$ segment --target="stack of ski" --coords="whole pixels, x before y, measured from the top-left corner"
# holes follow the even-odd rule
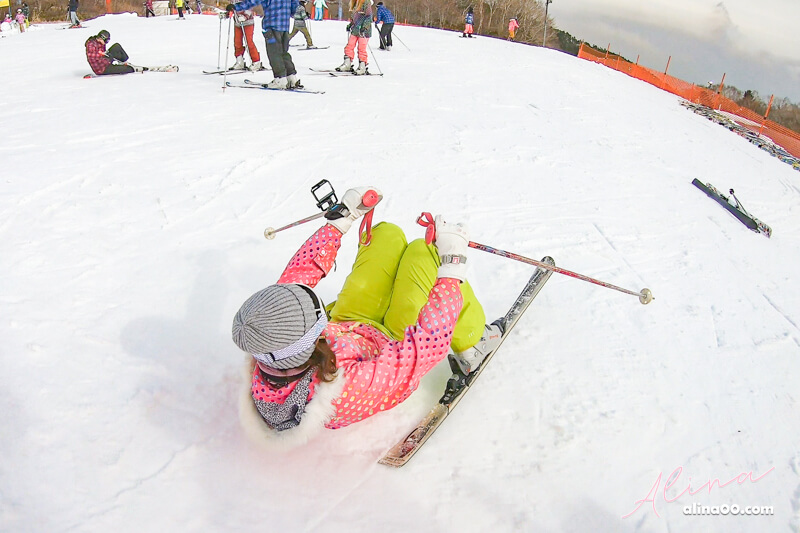
[[[508,336],[521,316],[528,307],[552,274],[549,270],[537,268],[525,287],[504,317],[505,331],[500,343],[497,348],[488,354],[480,366],[473,372],[465,377],[457,368],[453,368],[453,374],[446,385],[446,389],[438,404],[434,406],[427,416],[423,418],[411,432],[394,446],[378,462],[382,464],[397,467],[404,466],[430,437],[452,411],[489,362]],[[543,257],[542,262],[555,266],[554,260],[550,257]]]
[[[752,231],[771,237],[771,228],[747,212],[735,196],[732,188],[730,191],[730,197],[725,195],[709,183],[704,184],[697,179],[694,179],[692,184],[704,192],[710,197],[716,201],[732,214]]]

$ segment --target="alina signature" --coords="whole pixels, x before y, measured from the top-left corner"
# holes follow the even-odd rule
[[[774,466],[762,474],[756,477],[752,471],[741,473],[728,481],[722,482],[718,479],[709,480],[696,488],[692,488],[691,483],[691,477],[682,491],[677,492],[680,488],[676,486],[683,471],[683,467],[677,467],[669,476],[663,486],[663,490],[659,490],[664,472],[659,473],[657,478],[646,497],[635,502],[635,508],[630,512],[622,517],[623,519],[629,517],[637,511],[646,503],[651,503],[653,512],[659,517],[660,516],[656,508],[656,502],[660,495],[665,503],[672,503],[687,494],[694,495],[706,489],[710,494],[715,485],[720,488],[735,483],[742,486],[745,482],[756,483],[774,470]],[[676,494],[671,497],[670,494]]]

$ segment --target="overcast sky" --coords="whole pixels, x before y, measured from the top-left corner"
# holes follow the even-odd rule
[[[553,0],[548,10],[557,27],[584,41],[604,47],[611,43],[611,50],[635,62],[638,54],[640,64],[663,72],[671,55],[669,74],[700,85],[712,81],[718,84],[723,74],[727,73],[725,83],[743,89],[755,89],[765,101],[774,93],[776,97],[787,97],[795,103],[800,103],[800,0]]]

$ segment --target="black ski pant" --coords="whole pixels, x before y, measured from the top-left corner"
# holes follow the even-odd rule
[[[280,31],[272,29],[268,29],[264,34],[268,59],[274,75],[277,79],[291,75],[296,74],[296,69],[293,63],[292,58],[288,51],[289,49],[289,31]]]
[[[380,49],[384,49],[393,45],[392,40],[392,36],[391,34],[393,29],[394,23],[389,23],[383,22],[380,31]]]
[[[148,7],[146,7],[146,18],[148,18],[151,16],[155,17],[155,14],[152,8]]]
[[[110,58],[123,63],[128,60],[129,56],[124,50],[119,43],[115,43],[106,51],[106,55]],[[105,75],[134,73],[134,68],[128,65],[114,64],[113,63],[108,65],[102,74]]]

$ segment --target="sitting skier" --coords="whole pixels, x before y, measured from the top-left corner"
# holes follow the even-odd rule
[[[110,39],[110,33],[106,30],[101,30],[97,35],[89,38],[85,44],[87,60],[95,74],[100,75],[125,74],[144,71],[147,67],[138,67],[127,64],[128,55],[122,47],[117,43],[113,45],[106,51],[106,46]],[[116,65],[114,61],[118,62]]]
[[[486,326],[484,312],[465,278],[468,237],[462,224],[449,224],[436,216],[434,245],[419,239],[408,243],[400,227],[386,222],[374,226],[370,243],[360,245],[353,268],[335,302],[326,308],[312,289],[332,268],[343,236],[355,220],[372,210],[361,202],[368,188],[349,189],[343,197],[344,217],[330,221],[310,237],[290,261],[277,282],[247,298],[235,316],[232,329],[233,341],[249,355],[247,385],[241,410],[245,427],[267,436],[270,443],[292,446],[304,443],[323,428],[341,428],[392,408],[407,399],[420,383],[421,378],[453,350],[451,357],[466,373],[474,370],[501,339],[503,323]]]

